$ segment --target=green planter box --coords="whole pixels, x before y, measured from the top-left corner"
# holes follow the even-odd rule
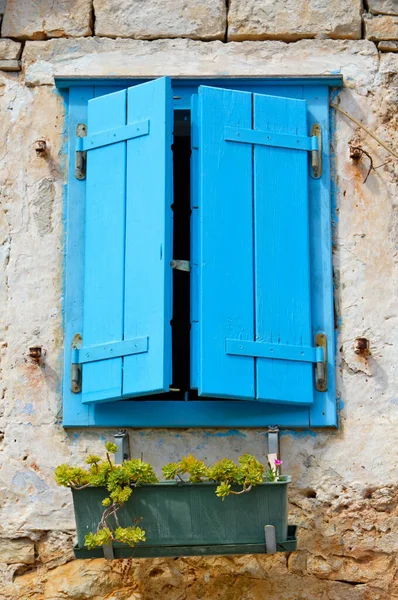
[[[135,488],[131,498],[118,513],[120,525],[124,527],[136,524],[145,529],[147,541],[132,548],[114,543],[114,557],[140,557],[262,553],[266,552],[264,533],[264,525],[274,525],[278,551],[290,551],[296,548],[295,528],[287,526],[287,487],[290,482],[288,478],[284,481],[273,483],[264,483],[254,487],[249,493],[228,497],[223,501],[215,495],[216,483],[185,484],[172,482],[143,485]],[[72,491],[76,520],[78,541],[75,551],[76,558],[103,557],[103,549],[90,550],[84,549],[84,536],[91,531],[95,531],[103,511],[102,501],[108,494],[103,488],[87,488],[80,491]]]

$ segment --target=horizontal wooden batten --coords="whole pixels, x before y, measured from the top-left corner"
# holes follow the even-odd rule
[[[275,359],[306,362],[314,363],[323,361],[323,349],[309,346],[299,346],[267,343],[263,342],[253,341],[234,340],[226,339],[226,353],[230,355],[248,356],[251,357]]]
[[[77,137],[77,151],[84,151],[91,150],[131,139],[141,137],[149,134],[149,120],[145,120],[140,122],[134,123],[85,137]]]
[[[72,363],[81,364],[109,359],[117,358],[137,354],[143,353],[148,351],[148,337],[142,337],[129,340],[108,343],[101,345],[95,345],[86,347],[79,349],[76,348],[72,350]]]
[[[318,139],[314,136],[306,136],[294,135],[249,129],[228,127],[224,127],[225,140],[231,142],[235,142],[277,147],[309,151],[318,150]]]

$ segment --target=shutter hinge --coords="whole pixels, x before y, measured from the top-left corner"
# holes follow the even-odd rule
[[[81,365],[75,362],[71,362],[70,376],[71,380],[71,391],[74,393],[81,393],[82,375],[82,370]],[[79,334],[75,334],[72,340],[72,354],[76,349],[81,348],[82,344],[82,336]]]
[[[71,388],[72,392],[77,393],[81,392],[82,384],[82,364],[91,363],[99,361],[129,356],[148,352],[149,342],[148,336],[130,339],[117,342],[112,342],[84,347],[82,343],[82,338],[80,334],[76,334],[72,341],[71,366]]]
[[[317,361],[315,365],[315,377],[316,389],[321,392],[327,391],[328,383],[328,367],[327,336],[323,333],[317,333],[315,339],[315,344],[316,348],[320,348],[323,350],[322,355],[322,361]]]
[[[285,360],[297,362],[307,362],[315,364],[315,381],[317,390],[323,392],[327,391],[328,383],[328,366],[327,343],[327,336],[322,332],[318,332],[315,337],[315,346],[301,346],[281,344],[273,344],[265,342],[253,341],[234,339],[226,339],[226,355],[244,356],[262,359]]]
[[[311,132],[311,138],[312,146],[311,155],[312,177],[316,179],[320,178],[322,174],[322,137],[321,126],[316,123],[312,125]]]
[[[87,151],[83,150],[82,138],[86,137],[87,133],[87,127],[85,124],[79,123],[76,128],[76,142],[75,165],[75,177],[80,180],[84,180],[86,176],[86,165]]]

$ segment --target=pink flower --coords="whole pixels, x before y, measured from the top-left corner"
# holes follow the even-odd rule
[[[282,465],[283,461],[278,459],[277,458],[274,462],[276,466],[278,466]]]

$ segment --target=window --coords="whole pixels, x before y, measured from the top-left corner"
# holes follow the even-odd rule
[[[337,82],[331,78],[323,80],[271,80],[173,81],[165,77],[149,82],[121,82],[111,88],[101,82],[58,82],[69,90],[69,169],[66,226],[65,364],[63,388],[64,426],[187,427],[262,427],[274,424],[287,427],[331,426],[336,424],[331,246],[331,218],[328,109],[329,85]]]

